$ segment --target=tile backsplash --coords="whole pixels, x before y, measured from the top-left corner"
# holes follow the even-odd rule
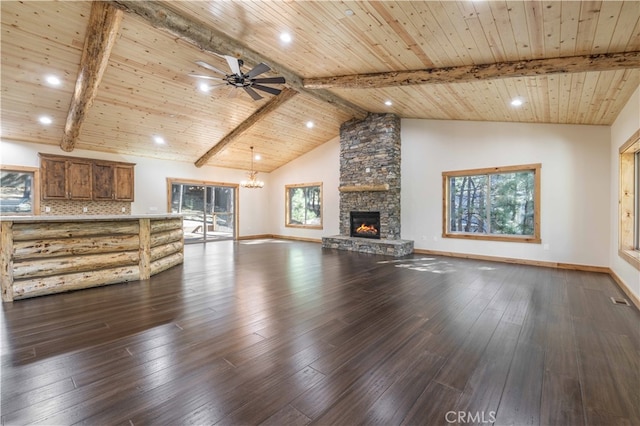
[[[42,200],[40,203],[40,215],[49,215],[66,216],[71,215],[75,216],[88,215],[131,215],[131,203],[123,201],[79,201],[57,200]]]

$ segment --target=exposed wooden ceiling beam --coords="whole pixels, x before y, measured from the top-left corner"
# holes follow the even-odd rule
[[[92,2],[91,10],[79,70],[65,125],[64,132],[60,146],[63,151],[71,152],[74,148],[87,112],[91,106],[96,95],[110,56],[122,20],[123,12],[112,5],[102,2]]]
[[[119,6],[128,12],[134,13],[146,20],[154,27],[168,32],[196,46],[204,51],[213,53],[234,56],[242,59],[248,65],[256,65],[261,62],[265,62],[276,72],[284,77],[288,85],[298,91],[331,104],[357,118],[364,118],[369,112],[347,101],[328,91],[322,90],[307,90],[302,83],[302,78],[292,71],[242,44],[222,33],[214,30],[179,14],[167,8],[162,3],[151,1],[114,0],[113,3]]]
[[[287,101],[297,94],[298,92],[290,88],[284,88],[281,93],[273,97],[237,127],[228,134],[210,149],[195,162],[196,167],[202,167],[212,157],[223,150],[229,145],[239,138],[241,135],[278,108]]]
[[[557,74],[614,70],[632,68],[640,68],[640,51],[629,52],[529,60],[467,66],[435,68],[410,71],[399,71],[323,77],[303,79],[304,88],[311,89],[321,89],[340,88],[363,89],[416,85],[454,83],[507,78],[537,76]]]

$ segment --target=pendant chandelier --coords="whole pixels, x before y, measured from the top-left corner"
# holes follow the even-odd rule
[[[249,178],[250,179],[241,181],[240,186],[246,188],[261,188],[264,186],[264,182],[257,179],[258,172],[253,170],[253,164],[254,156],[253,152],[254,146],[250,147],[251,151],[251,170],[248,174]]]

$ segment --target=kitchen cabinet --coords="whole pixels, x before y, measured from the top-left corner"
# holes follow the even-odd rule
[[[134,201],[134,167],[132,164],[107,162],[95,162],[93,165],[93,196],[95,201],[104,200],[129,201]]]
[[[134,201],[134,169],[133,165],[119,164],[114,165],[114,199],[121,201]]]
[[[91,161],[77,158],[53,157],[46,157],[41,154],[42,194],[44,200],[54,199],[69,200],[92,200],[92,165]]]
[[[40,153],[42,197],[45,200],[53,199],[66,200],[123,201],[134,201],[134,164],[72,157],[58,156]]]

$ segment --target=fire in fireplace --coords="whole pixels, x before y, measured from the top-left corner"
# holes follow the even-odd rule
[[[376,239],[380,239],[380,212],[364,212],[352,211],[350,214],[350,237],[359,237]]]

